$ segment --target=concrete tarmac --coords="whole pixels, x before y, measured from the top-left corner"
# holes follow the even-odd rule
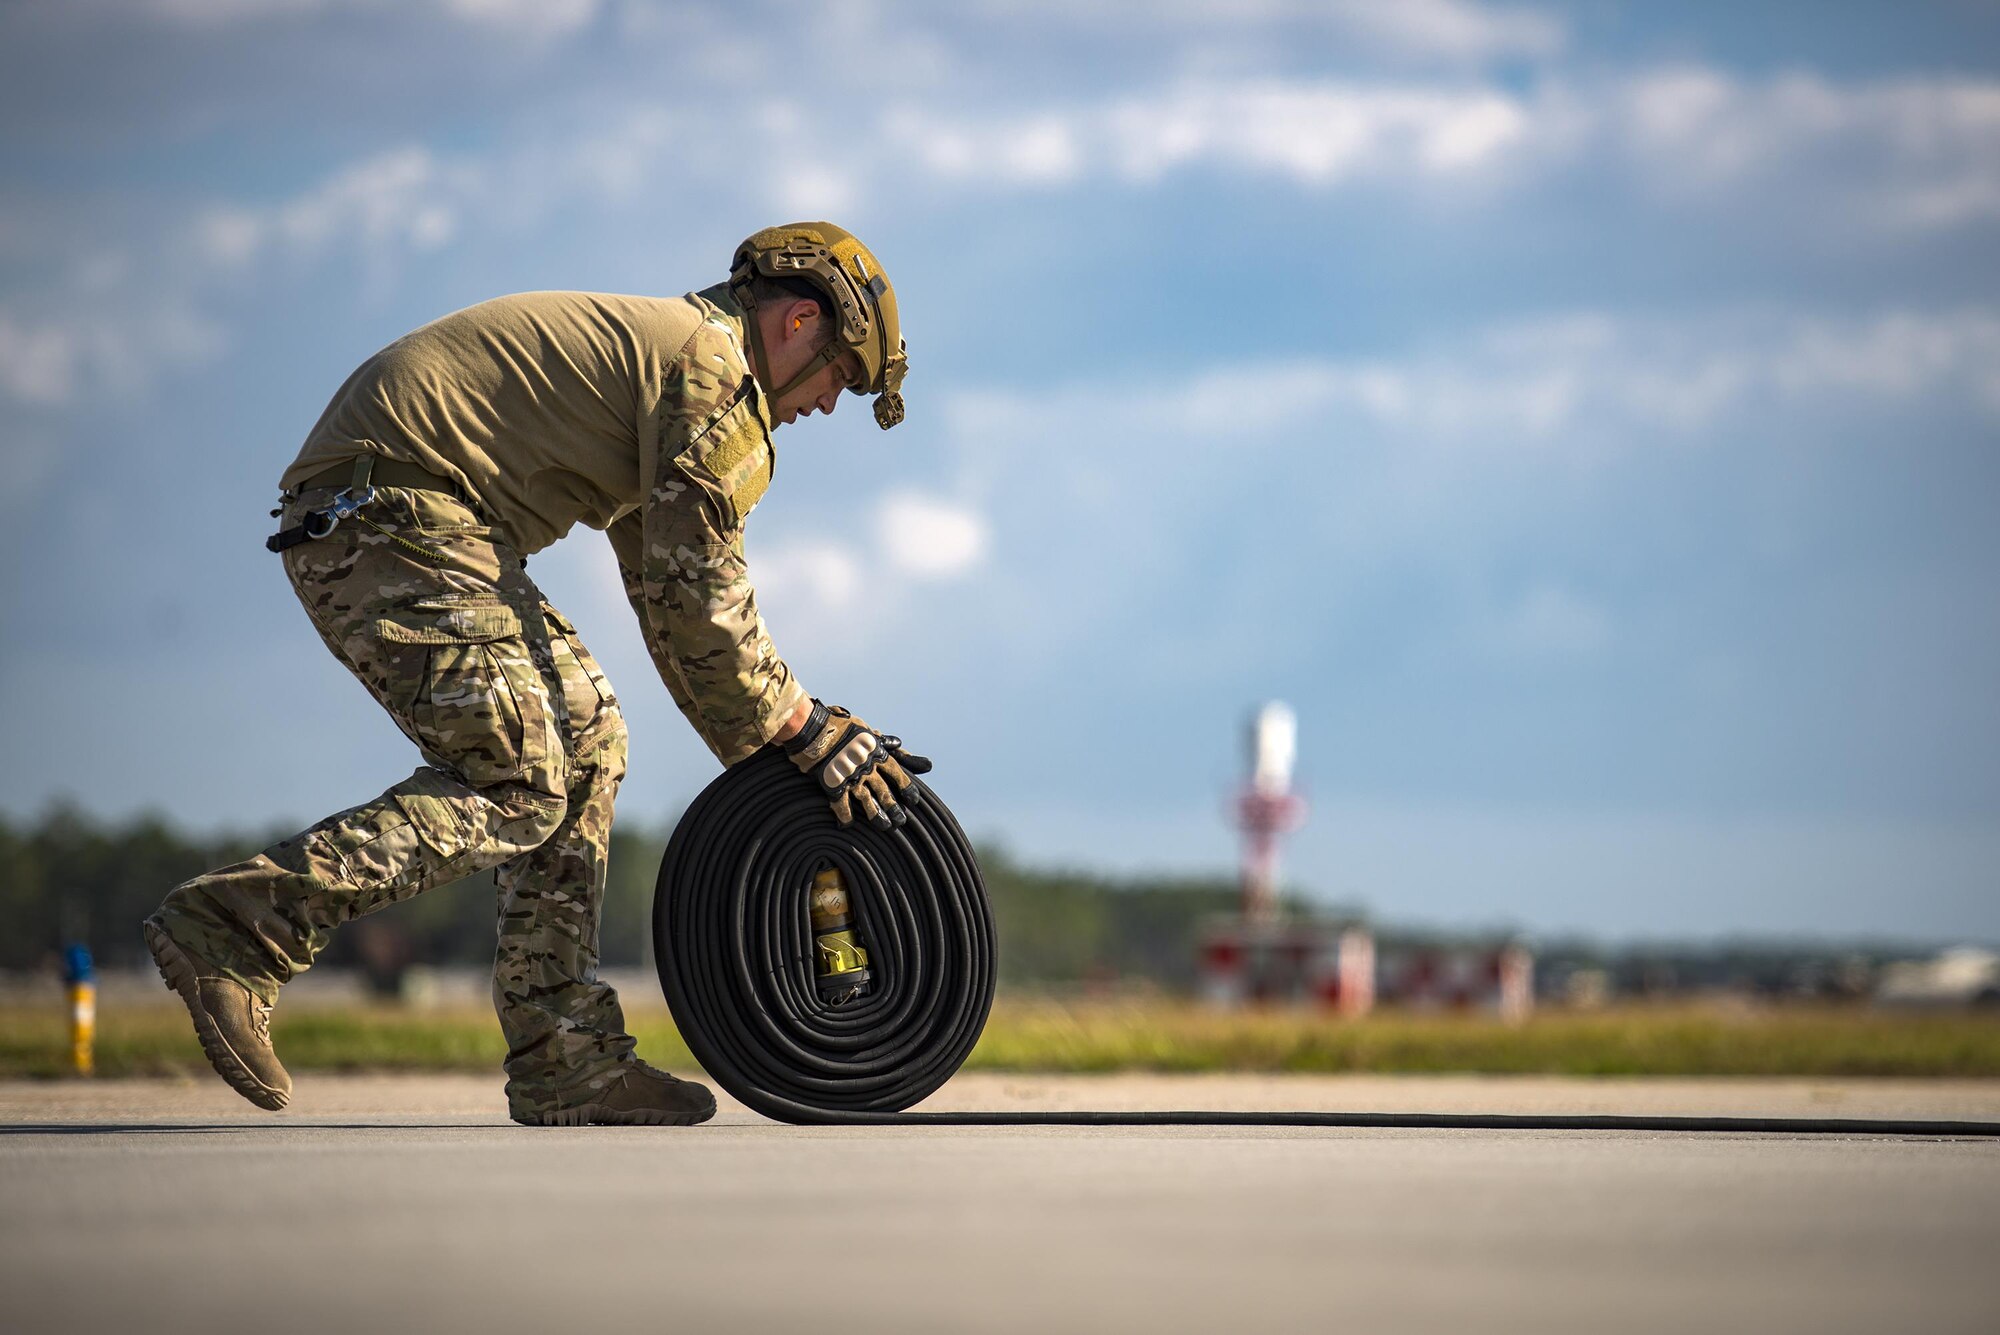
[[[497,1078],[345,1077],[303,1073],[293,1110],[265,1115],[213,1081],[0,1084],[0,1327],[10,1331],[202,1331],[267,1326],[291,1332],[628,1330],[931,1332],[1574,1331],[1994,1331],[2000,1327],[2000,1143],[1887,1138],[1257,1129],[804,1129],[774,1125],[730,1103],[704,1128],[532,1130],[507,1124]],[[993,1109],[1173,1107],[2000,1118],[2000,1082],[1599,1081],[1427,1078],[966,1076],[926,1106]]]

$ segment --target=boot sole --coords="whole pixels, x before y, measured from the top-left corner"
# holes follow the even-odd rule
[[[196,971],[191,961],[154,919],[142,923],[142,933],[167,987],[178,995],[190,1013],[199,1042],[211,1066],[235,1091],[257,1106],[274,1111],[284,1109],[290,1100],[288,1092],[266,1085],[234,1053],[199,1000]]]
[[[599,1104],[587,1104],[572,1108],[514,1118],[525,1125],[549,1127],[601,1125],[688,1126],[706,1121],[715,1114],[715,1106],[712,1102],[705,1110],[677,1113],[660,1110],[619,1111]]]

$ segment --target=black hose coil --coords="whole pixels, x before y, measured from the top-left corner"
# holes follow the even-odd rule
[[[928,1096],[954,1074],[977,1042],[991,1006],[995,984],[994,932],[987,897],[970,844],[948,809],[918,780],[905,825],[884,834],[861,823],[839,827],[813,781],[773,748],[731,767],[707,786],[680,819],[662,861],[654,905],[653,931],[657,969],[676,1024],[700,1064],[726,1091],[759,1113],[789,1122],[826,1122],[900,1112]],[[843,875],[872,976],[868,992],[837,1007],[825,1003],[816,990],[807,896],[815,870],[830,864]]]

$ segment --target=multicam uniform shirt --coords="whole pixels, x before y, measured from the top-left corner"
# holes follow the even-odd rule
[[[744,522],[770,482],[775,462],[768,410],[744,354],[742,312],[720,286],[672,299],[540,291],[499,298],[447,316],[391,344],[359,368],[335,396],[281,482],[287,489],[362,451],[413,463],[462,485],[486,509],[498,535],[525,555],[547,546],[579,523],[608,532],[653,659],[675,702],[719,760],[732,764],[763,746],[805,698],[759,615],[744,556]]]

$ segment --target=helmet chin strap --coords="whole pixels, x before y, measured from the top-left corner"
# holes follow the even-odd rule
[[[820,348],[793,379],[770,395],[773,404],[799,387],[822,368],[835,362],[842,351],[832,339]]]
[[[764,386],[769,407],[774,411],[778,401],[795,390],[822,368],[835,362],[842,352],[837,338],[831,337],[807,362],[800,372],[782,387],[772,389],[770,363],[763,339],[758,308],[746,284],[732,289],[732,294],[744,311],[752,360],[752,371],[760,386]]]

